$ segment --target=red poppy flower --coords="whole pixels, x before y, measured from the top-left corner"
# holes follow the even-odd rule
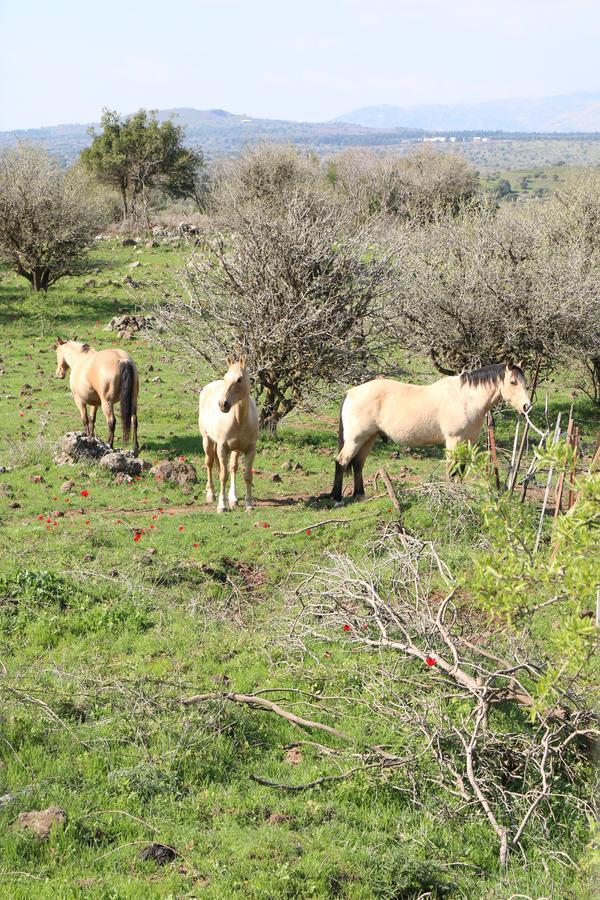
[[[153,515],[152,518],[153,520],[157,520],[158,519],[158,515]]]
[[[58,526],[58,522],[57,521],[53,521],[53,526]]]
[[[139,542],[139,539],[140,541],[142,535],[141,532],[136,532],[133,537],[134,542]]]
[[[122,520],[121,519],[117,519],[116,521],[115,519],[115,524],[122,524]]]
[[[37,516],[38,520],[42,520],[44,519],[44,515],[42,514],[41,514]]]
[[[193,547],[196,548],[200,547],[199,546],[199,543],[193,543]]]
[[[89,519],[85,521],[85,524],[88,525],[90,524],[90,520]]]
[[[54,500],[52,501],[58,501],[58,499],[60,498],[56,497],[51,498]]]
[[[270,527],[269,523],[265,522],[263,522],[262,525],[262,527],[269,529]]]
[[[186,457],[184,456],[179,456],[179,461],[183,461],[182,462],[186,460]]]
[[[46,523],[50,523],[52,522],[51,518],[46,518]]]
[[[431,656],[427,656],[425,660],[426,664],[431,667],[435,666],[437,663],[436,659]]]
[[[70,503],[70,499],[66,497],[64,502],[68,504]]]
[[[159,508],[159,513],[161,513],[161,515],[164,511],[164,509],[163,508]]]
[[[343,631],[347,632],[351,630],[351,626],[348,624],[344,624],[342,627]]]
[[[311,534],[311,529],[306,529],[306,534],[310,536]]]
[[[51,525],[46,525],[46,529],[49,530],[51,530],[52,525],[51,527]]]
[[[184,530],[184,526],[180,525],[178,528],[179,532],[183,532]]]
[[[155,529],[156,527],[153,523],[151,526],[150,524],[150,529]]]
[[[89,494],[88,490],[84,489],[85,490],[81,490],[80,494],[84,497],[87,497]]]
[[[19,416],[23,417],[24,416],[24,412],[19,412]]]

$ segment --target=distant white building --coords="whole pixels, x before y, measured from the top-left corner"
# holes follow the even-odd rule
[[[444,142],[448,139],[444,136],[433,136],[431,137],[425,137],[423,138],[424,142]]]

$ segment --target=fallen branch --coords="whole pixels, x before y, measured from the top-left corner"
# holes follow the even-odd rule
[[[267,710],[283,718],[287,721],[299,727],[321,730],[347,741],[351,740],[346,734],[328,725],[304,718],[284,709],[274,702],[258,696],[227,692],[223,693],[211,692],[212,693],[201,694],[182,699],[181,703],[186,706],[197,704],[208,701],[229,701]]]
[[[350,524],[353,520],[332,518],[309,525],[300,528],[292,531],[274,531],[271,533],[275,536],[291,536],[304,533],[309,530],[311,531],[319,527],[329,524],[333,524],[346,525]],[[362,518],[361,516],[356,518]]]

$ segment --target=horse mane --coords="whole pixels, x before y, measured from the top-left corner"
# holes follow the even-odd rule
[[[467,384],[472,387],[476,387],[491,384],[496,384],[503,378],[506,367],[504,363],[498,363],[489,365],[470,371],[460,373],[460,386]],[[523,370],[518,366],[514,364],[509,365],[511,371],[524,378]]]

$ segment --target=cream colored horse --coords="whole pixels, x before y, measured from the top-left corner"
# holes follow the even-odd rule
[[[64,379],[70,369],[70,389],[81,416],[86,434],[94,435],[97,410],[100,405],[107,419],[109,429],[108,444],[113,447],[116,421],[113,407],[120,402],[124,444],[133,428],[134,456],[139,453],[137,404],[139,389],[139,378],[136,366],[129,354],[119,349],[94,350],[87,344],[72,340],[64,341],[59,337],[56,344],[57,364],[56,377]],[[87,406],[92,408],[89,416]]]
[[[240,452],[245,454],[244,477],[246,489],[245,502],[247,511],[252,509],[252,467],[258,436],[258,415],[255,401],[250,395],[250,385],[244,357],[235,363],[227,356],[228,370],[224,378],[210,383],[201,390],[199,402],[199,426],[203,441],[207,474],[206,501],[211,504],[215,499],[212,476],[212,469],[216,456],[219,461],[220,492],[216,511],[225,512],[225,495],[231,454],[231,479],[228,499],[231,510],[237,506],[237,500],[235,483]]]
[[[386,435],[395,442],[409,446],[445,445],[451,451],[460,441],[475,442],[479,436],[485,415],[501,400],[508,402],[520,413],[526,413],[531,406],[521,365],[496,364],[455,376],[445,377],[430,385],[422,386],[385,379],[376,379],[350,389],[344,397],[340,414],[339,443],[332,497],[341,503],[344,470],[352,463],[354,478],[354,497],[364,497],[362,470],[367,456],[379,435]]]

